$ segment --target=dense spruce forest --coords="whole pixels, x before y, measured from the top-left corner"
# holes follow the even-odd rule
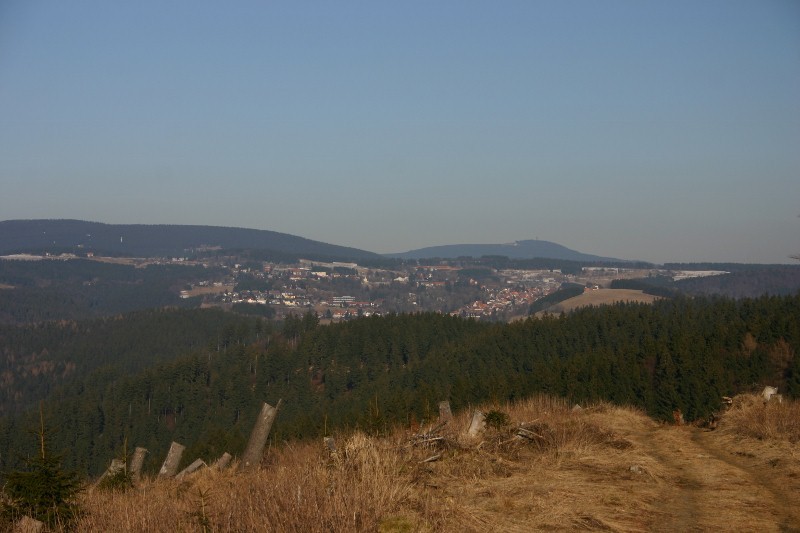
[[[583,294],[585,287],[581,285],[569,283],[563,283],[560,288],[556,291],[535,301],[529,308],[529,314],[533,315],[533,314],[537,313],[566,300]]]
[[[730,274],[701,278],[685,279],[674,282],[675,288],[680,292],[691,295],[722,295],[734,298],[750,298],[759,296],[763,294],[782,295],[795,294],[800,288],[800,265],[747,265],[747,269],[741,267],[729,270]]]
[[[77,320],[99,317],[162,306],[196,307],[200,303],[195,299],[180,299],[179,292],[186,284],[198,282],[218,272],[213,268],[184,265],[150,265],[144,268],[79,259],[66,260],[18,261],[0,261],[0,284],[12,285],[14,290],[0,290],[0,324],[19,324],[66,319]]]
[[[719,407],[721,397],[771,384],[790,396],[800,397],[800,295],[738,299],[680,297],[651,304],[625,304],[581,309],[568,315],[503,324],[486,324],[434,313],[371,317],[323,327],[314,315],[291,317],[278,326],[259,318],[240,318],[206,310],[165,312],[163,325],[150,344],[138,344],[141,349],[167,353],[162,360],[142,360],[140,369],[97,353],[120,349],[92,338],[94,333],[113,338],[113,321],[45,326],[43,338],[67,337],[75,330],[81,331],[83,355],[89,361],[106,361],[80,380],[66,380],[48,394],[44,406],[67,464],[93,476],[99,473],[126,443],[151,450],[146,468],[156,471],[172,439],[188,446],[183,460],[190,462],[199,457],[212,461],[225,451],[240,454],[261,402],[284,401],[271,437],[276,444],[290,438],[313,438],[348,426],[379,433],[392,424],[431,421],[438,401],[448,398],[455,410],[483,401],[517,399],[542,391],[581,403],[603,399],[641,407],[656,418],[668,419],[677,407],[691,420],[704,418]],[[36,446],[25,429],[37,421],[37,414],[29,412],[5,416],[0,423],[0,468],[4,473],[17,464],[17,455]],[[34,329],[16,333],[32,337],[19,343],[25,352],[40,353],[46,343],[36,344]],[[146,315],[119,316],[120,340],[126,322],[145,324]],[[182,343],[188,351],[172,357]],[[197,334],[190,347],[184,343]]]
[[[136,374],[150,367],[185,355],[192,350],[222,347],[254,340],[271,326],[262,320],[246,318],[217,309],[153,309],[94,320],[46,322],[22,326],[0,325],[0,362],[2,366],[0,384],[0,415],[17,413],[32,406],[52,393],[75,382],[80,382],[98,368],[108,367],[127,374]]]

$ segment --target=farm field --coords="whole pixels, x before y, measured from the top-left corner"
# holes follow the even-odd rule
[[[621,302],[651,303],[660,297],[647,294],[639,290],[625,289],[602,289],[590,290],[581,295],[564,301],[552,306],[545,311],[548,313],[554,313],[569,312],[581,307],[606,305]]]

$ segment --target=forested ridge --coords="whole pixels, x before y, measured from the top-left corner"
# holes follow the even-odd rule
[[[727,273],[708,276],[696,277],[674,281],[671,276],[657,276],[635,279],[618,279],[611,282],[611,288],[623,288],[639,290],[658,296],[671,297],[678,294],[693,296],[723,296],[733,298],[754,298],[765,294],[778,295],[789,295],[797,293],[800,288],[800,265],[772,265],[712,264],[669,264],[664,267],[676,270],[684,268],[688,270],[712,270],[723,271]]]
[[[196,307],[200,302],[196,299],[180,299],[179,292],[186,284],[195,283],[217,274],[217,269],[194,265],[149,265],[144,268],[137,268],[131,265],[119,265],[81,259],[65,260],[17,261],[0,260],[0,284],[11,285],[13,289],[0,290],[0,324],[21,324],[57,320],[80,320],[163,306],[184,307]]]
[[[691,420],[705,417],[719,407],[720,397],[770,384],[791,396],[800,396],[800,295],[738,300],[715,298],[678,298],[650,304],[627,304],[581,309],[565,316],[489,325],[439,314],[392,315],[321,326],[314,315],[289,318],[278,331],[256,318],[236,325],[238,338],[224,344],[198,343],[190,353],[134,374],[107,366],[61,390],[46,403],[46,410],[58,426],[59,441],[72,465],[94,475],[102,470],[125,442],[151,450],[148,468],[156,470],[172,439],[187,445],[185,462],[200,457],[211,461],[223,452],[240,453],[261,403],[284,401],[271,437],[275,443],[290,438],[313,438],[337,428],[354,427],[380,432],[390,424],[421,422],[436,416],[436,402],[448,398],[455,410],[483,401],[516,399],[542,391],[581,402],[603,399],[642,407],[657,418],[668,418],[677,407]],[[23,450],[31,444],[23,429],[33,415],[5,418],[0,426],[0,456],[5,470],[14,464],[9,450]]]
[[[256,249],[295,254],[343,258],[380,257],[371,252],[319,242],[288,234],[265,230],[229,227],[184,225],[108,224],[78,220],[39,219],[35,220],[12,220],[0,221],[0,254],[24,252],[63,251],[83,250],[142,257],[183,256],[192,253],[194,248],[212,246],[224,249]]]

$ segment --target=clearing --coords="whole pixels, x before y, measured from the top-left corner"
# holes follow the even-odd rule
[[[269,449],[260,469],[239,473],[208,468],[182,481],[144,479],[137,489],[123,493],[90,491],[81,499],[86,511],[76,528],[83,531],[374,531],[383,532],[437,531],[486,532],[573,531],[578,530],[637,532],[719,531],[800,532],[800,402],[765,403],[757,396],[746,395],[721,417],[717,431],[691,426],[666,425],[652,420],[639,410],[602,403],[582,409],[570,407],[565,400],[541,395],[512,404],[485,406],[490,426],[472,437],[466,434],[473,414],[466,410],[458,413],[449,424],[397,429],[382,437],[356,433],[336,435],[335,453],[318,442],[295,442]]]
[[[533,425],[541,439],[537,446],[524,446],[514,449],[495,448],[487,440],[479,460],[474,451],[461,458],[459,467],[436,463],[427,468],[427,485],[450,505],[445,529],[473,531],[588,530],[625,531],[800,531],[800,454],[796,443],[743,439],[697,427],[662,425],[635,411],[605,405],[568,414],[573,420],[560,428],[544,414]],[[577,436],[552,449],[547,443],[571,432]],[[469,477],[463,467],[474,469]],[[454,467],[462,472],[454,476]]]

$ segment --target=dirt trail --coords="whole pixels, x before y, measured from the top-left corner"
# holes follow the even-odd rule
[[[486,432],[479,446],[452,449],[441,461],[421,465],[418,475],[425,490],[419,502],[446,502],[434,530],[519,532],[546,531],[690,532],[695,531],[733,532],[800,532],[800,446],[777,438],[762,441],[688,426],[661,425],[637,410],[606,406],[550,415],[544,410],[526,419],[536,420],[538,440],[524,441]]]
[[[627,436],[643,453],[654,461],[653,470],[659,473],[658,501],[654,502],[655,517],[648,526],[651,531],[800,531],[800,492],[790,489],[781,470],[775,468],[777,459],[767,460],[751,452],[742,452],[718,434],[693,427],[660,426],[653,423],[634,428],[618,426],[616,430]]]

